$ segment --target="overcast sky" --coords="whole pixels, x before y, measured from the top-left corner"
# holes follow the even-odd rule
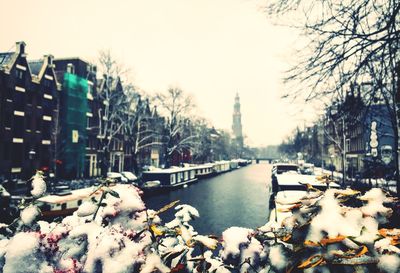
[[[13,49],[14,43],[23,39],[27,44],[28,58],[34,59],[50,53],[57,58],[78,56],[88,60],[95,60],[99,50],[110,49],[115,57],[131,68],[133,82],[142,89],[150,93],[165,90],[170,86],[178,86],[195,97],[198,108],[198,114],[208,119],[216,128],[231,129],[233,106],[236,91],[240,94],[243,128],[247,144],[253,146],[278,144],[298,125],[303,126],[305,118],[310,116],[312,109],[305,110],[305,105],[296,107],[280,99],[285,88],[281,82],[283,71],[289,67],[289,61],[293,57],[293,47],[298,41],[298,34],[291,29],[274,26],[260,8],[264,1],[248,0],[123,0],[103,1],[97,0],[41,1],[10,1],[0,0],[1,13],[0,20],[0,52]]]

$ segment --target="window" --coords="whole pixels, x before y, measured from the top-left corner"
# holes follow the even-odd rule
[[[23,138],[24,134],[24,117],[18,116],[14,116],[14,125],[16,126],[13,126],[14,134],[12,135],[16,138]]]
[[[49,79],[45,79],[44,81],[44,85],[46,88],[50,88],[51,86],[51,81]]]
[[[20,80],[23,80],[24,76],[24,71],[20,70],[21,69],[16,69],[16,78]]]
[[[350,151],[350,139],[346,139],[345,143],[346,147],[345,145],[345,151],[348,152]]]
[[[32,104],[33,102],[33,93],[31,91],[27,91],[26,94],[26,103],[28,104]]]
[[[40,132],[42,128],[42,117],[40,116],[41,117],[37,117],[36,120],[36,131],[39,131]]]
[[[24,111],[25,101],[25,93],[19,92],[15,92],[14,97],[14,109],[18,111]]]
[[[14,166],[20,166],[22,164],[23,154],[23,145],[21,144],[12,144],[12,161]]]
[[[3,154],[3,159],[6,160],[10,160],[11,151],[10,146],[11,148],[11,144],[9,143],[4,143]]]
[[[43,126],[42,134],[42,138],[46,140],[50,140],[51,138],[51,125],[49,124],[45,125],[47,126]]]
[[[52,109],[53,111],[52,107],[53,105],[52,101],[46,100],[44,100],[43,103],[43,114],[48,116],[52,116]]]
[[[170,179],[170,183],[171,185],[176,183],[175,179],[176,175],[175,174],[171,174]]]
[[[4,127],[7,128],[11,128],[12,120],[13,120],[12,115],[6,115],[9,117],[5,118],[4,119]]]

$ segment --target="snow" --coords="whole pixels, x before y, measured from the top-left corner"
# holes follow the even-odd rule
[[[247,244],[249,244],[249,238],[248,238],[253,231],[253,230],[247,228],[237,227],[230,227],[222,233],[223,243],[222,259],[228,259],[229,255],[235,257],[239,255],[241,250],[241,246]]]
[[[39,237],[36,233],[32,232],[20,232],[15,235],[11,240],[7,246],[5,257],[5,265],[3,269],[3,273],[32,272],[37,272],[38,268],[38,263],[42,258],[36,252],[39,246]]]
[[[175,209],[179,211],[175,213],[175,217],[183,222],[188,222],[191,220],[200,216],[198,210],[195,208],[189,205],[177,205]]]
[[[382,255],[380,258],[378,265],[378,268],[382,270],[383,272],[388,273],[398,273],[400,270],[400,257],[397,255]]]
[[[272,266],[276,268],[280,271],[284,269],[287,263],[287,259],[283,252],[283,246],[279,244],[271,247],[270,246],[268,258]]]
[[[89,216],[95,213],[95,212],[97,208],[97,204],[96,204],[91,201],[84,201],[79,207],[77,211],[77,215],[80,217],[84,217]]]
[[[216,239],[210,238],[206,236],[200,235],[196,235],[193,239],[201,243],[205,246],[210,249],[215,249],[217,246],[218,241]]]
[[[151,273],[153,272],[166,273],[170,272],[170,269],[164,265],[163,264],[161,261],[160,257],[154,254],[151,254],[147,256],[147,257],[145,265],[142,267],[140,273]]]
[[[362,207],[361,209],[364,214],[368,216],[372,216],[383,215],[390,215],[392,211],[390,209],[383,206],[383,202],[385,201],[386,197],[382,190],[377,188],[373,188],[362,196],[361,195],[360,199],[368,202],[367,205]]]
[[[41,171],[37,171],[35,175],[32,178],[32,188],[31,193],[34,198],[38,198],[44,195],[47,189],[43,174]]]
[[[384,253],[388,253],[388,252],[400,254],[400,249],[391,244],[391,240],[388,238],[384,238],[375,242],[374,247],[378,252],[382,254]]]
[[[370,191],[361,197],[364,205],[356,208],[344,206],[339,195],[345,191],[331,189],[322,194],[316,192],[288,195],[279,201],[287,206],[300,202],[303,206],[295,213],[278,213],[288,217],[277,222],[273,220],[256,230],[242,227],[230,227],[223,232],[221,240],[205,235],[199,235],[190,224],[190,221],[200,216],[198,210],[187,204],[176,206],[175,219],[164,225],[156,211],[147,210],[136,187],[129,185],[117,185],[101,190],[118,192],[119,198],[107,193],[103,201],[106,206],[100,206],[97,217],[94,221],[91,216],[97,208],[97,204],[90,201],[84,202],[74,214],[57,223],[35,222],[40,211],[32,204],[21,211],[21,222],[25,224],[18,226],[14,235],[8,238],[0,234],[0,272],[84,272],[88,273],[103,272],[121,273],[126,272],[171,272],[172,268],[183,262],[184,272],[197,272],[196,266],[201,262],[210,266],[208,272],[224,273],[233,272],[283,272],[290,261],[304,261],[306,257],[299,259],[295,251],[299,242],[293,242],[294,238],[285,239],[287,234],[295,234],[297,225],[311,223],[306,239],[317,242],[330,237],[343,236],[344,240],[320,248],[316,251],[328,257],[333,257],[333,253],[351,253],[359,250],[362,245],[368,246],[368,253],[356,258],[361,261],[366,257],[376,260],[379,270],[386,273],[399,272],[400,262],[400,250],[395,240],[400,233],[399,229],[380,230],[381,221],[390,215],[387,211],[382,209],[386,196],[382,191],[376,190]],[[303,270],[305,272],[329,272],[328,265]],[[199,256],[200,245],[205,246],[203,255]],[[154,234],[151,227],[157,228],[161,233]],[[306,216],[309,212],[318,214],[310,218]],[[369,212],[374,208],[374,213],[366,214],[366,207]],[[355,198],[352,193],[346,192]],[[304,242],[299,243],[305,247]],[[213,252],[206,249],[217,250]]]
[[[23,224],[28,226],[31,225],[34,220],[40,215],[40,211],[39,210],[36,206],[32,205],[29,205],[29,206],[23,209],[20,214],[21,222],[22,220]]]

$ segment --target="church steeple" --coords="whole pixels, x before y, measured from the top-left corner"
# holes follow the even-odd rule
[[[243,146],[243,142],[242,125],[241,120],[240,101],[239,95],[237,92],[236,94],[234,106],[233,117],[232,129],[235,140],[238,149],[238,153],[240,156],[240,151],[242,150]]]

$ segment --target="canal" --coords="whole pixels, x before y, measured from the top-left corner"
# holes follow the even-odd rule
[[[220,235],[223,231],[229,227],[234,226],[254,228],[264,225],[268,220],[269,211],[268,206],[269,196],[267,192],[267,186],[270,182],[271,170],[271,165],[262,162],[259,164],[254,163],[245,167],[210,178],[199,180],[199,181],[184,188],[179,188],[166,193],[153,196],[146,197],[145,201],[148,208],[156,210],[169,203],[176,200],[180,200],[180,204],[188,204],[194,207],[199,211],[200,217],[193,221],[191,223],[200,234],[211,234]],[[175,211],[172,209],[160,216],[166,222],[172,219]]]

